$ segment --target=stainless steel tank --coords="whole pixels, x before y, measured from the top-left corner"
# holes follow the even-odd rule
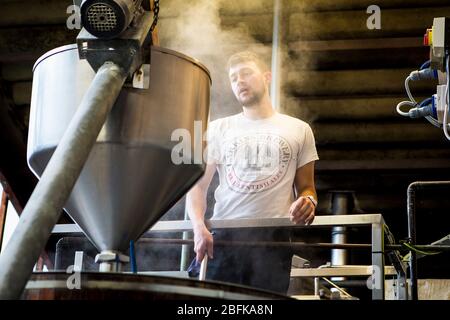
[[[188,130],[194,140],[194,121],[202,121],[202,131],[206,130],[209,112],[211,79],[208,70],[197,61],[174,51],[157,47],[151,47],[150,87],[146,89],[123,88],[101,131],[78,180],[65,207],[66,211],[80,226],[99,251],[113,250],[126,251],[130,240],[136,240],[170,208],[193,184],[203,174],[205,163],[175,165],[171,158],[172,148],[180,141],[172,141],[171,136],[174,130],[181,128]],[[51,50],[35,63],[31,107],[27,157],[29,165],[37,177],[41,175],[95,74],[87,62],[79,59],[76,45],[70,45]],[[193,142],[190,153],[194,154]]]
[[[33,273],[21,298],[27,300],[156,300],[194,300],[198,299],[205,300],[225,299],[240,300],[285,300],[291,298],[276,293],[238,285],[213,281],[203,281],[170,277],[115,273],[82,272],[78,274],[69,274],[62,272],[46,272],[42,273]]]

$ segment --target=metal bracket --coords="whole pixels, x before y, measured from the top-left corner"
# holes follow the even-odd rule
[[[129,69],[128,77],[131,78],[136,70],[141,66],[143,59],[143,46],[149,32],[152,23],[151,14],[147,12],[142,14],[142,17],[137,21],[135,25],[126,30],[119,38],[110,40],[97,38],[91,34],[84,28],[80,31],[77,37],[78,50],[80,59],[86,59],[93,69],[97,71],[106,61],[110,61],[120,66],[126,70]]]

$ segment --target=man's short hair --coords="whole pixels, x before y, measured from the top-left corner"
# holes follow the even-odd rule
[[[231,67],[237,64],[241,63],[250,62],[254,62],[257,66],[262,72],[270,71],[267,64],[265,62],[259,55],[253,52],[249,51],[244,51],[233,54],[228,60],[227,67],[229,71]]]

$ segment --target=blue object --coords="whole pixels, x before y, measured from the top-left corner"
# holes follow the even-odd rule
[[[131,269],[132,273],[137,273],[137,268],[135,252],[135,247],[134,242],[132,239],[130,242],[130,255]]]
[[[431,62],[432,61],[428,60],[422,64],[419,70],[423,70],[423,69],[431,67],[430,66]]]
[[[424,100],[420,103],[420,107],[425,107],[425,106],[430,104],[431,101],[431,105],[429,106],[432,110],[432,112],[431,116],[433,116],[436,120],[437,118],[437,111],[435,103],[435,99],[434,101],[433,97],[430,97]]]
[[[197,262],[196,258],[194,258],[191,263],[187,270],[188,272],[189,277],[196,278],[198,277],[200,273],[201,263]]]

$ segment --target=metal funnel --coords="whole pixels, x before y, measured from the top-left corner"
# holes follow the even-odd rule
[[[180,141],[170,141],[173,131],[181,128],[189,131],[194,142],[194,121],[201,121],[204,132],[208,121],[211,79],[208,70],[196,61],[173,51],[157,47],[151,47],[150,89],[138,89],[124,87],[99,135],[80,176],[65,207],[66,211],[82,229],[99,251],[114,250],[125,252],[131,240],[136,240],[162,216],[194,183],[203,174],[205,163],[175,165],[171,160],[172,148]],[[35,63],[34,72],[27,156],[29,165],[37,177],[41,175],[95,74],[87,62],[79,59],[76,45],[68,45],[48,52]],[[194,143],[191,143],[191,154],[194,155]]]

